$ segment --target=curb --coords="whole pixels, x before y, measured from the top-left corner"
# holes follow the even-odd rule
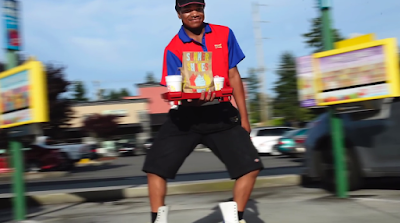
[[[26,196],[27,206],[33,206],[52,205],[70,203],[97,202],[112,201],[129,198],[144,197],[148,197],[148,189],[146,185],[139,185],[138,187],[132,188],[90,188],[87,190],[78,190],[66,193],[41,194],[30,193]],[[180,183],[170,183],[168,186],[168,195],[192,194],[199,193],[217,192],[228,191],[232,189],[234,185],[234,180],[224,179],[222,180],[218,180],[200,181]],[[298,175],[280,175],[282,176],[260,177],[256,180],[255,188],[265,188],[291,186],[295,186],[301,184],[301,177]],[[0,197],[0,208],[9,208],[12,204],[12,196]]]
[[[49,178],[53,178],[62,177],[66,176],[70,174],[69,172],[61,171],[56,171],[52,172],[48,172],[30,173],[26,173],[24,174],[25,180],[44,179]],[[11,180],[13,176],[12,172],[8,174],[0,175],[0,180]]]
[[[109,160],[111,161],[92,161],[81,163],[77,163],[76,162],[75,167],[82,167],[93,166],[97,166],[108,165],[114,162],[114,160]]]

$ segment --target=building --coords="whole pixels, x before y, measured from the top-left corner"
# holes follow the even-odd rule
[[[137,84],[138,92],[138,96],[126,97],[120,100],[112,101],[97,101],[78,103],[73,105],[72,109],[73,109],[75,118],[71,120],[69,132],[69,138],[81,138],[89,135],[82,130],[84,119],[92,114],[112,114],[120,116],[120,127],[112,137],[116,139],[122,138],[125,139],[135,139],[141,141],[148,138],[154,137],[157,132],[166,119],[171,106],[170,104],[162,99],[161,95],[167,91],[166,87],[153,83],[143,83],[141,84]],[[236,106],[235,100],[232,100],[232,104]]]
[[[128,100],[137,100],[146,99],[148,104],[148,108],[150,120],[150,124],[152,129],[153,134],[156,133],[161,126],[167,118],[168,113],[171,107],[170,103],[167,102],[162,99],[161,95],[167,91],[167,88],[159,84],[153,83],[144,83],[142,84],[137,84],[138,96],[126,97],[123,99]]]
[[[119,117],[119,127],[110,139],[130,139],[137,140],[140,136],[145,137],[144,133],[150,134],[147,124],[149,122],[148,113],[148,103],[146,99],[134,99],[130,100],[101,101],[97,101],[77,103],[72,106],[75,118],[70,121],[68,138],[73,138],[77,139],[89,136],[83,129],[84,119],[93,114],[111,115],[115,115]]]

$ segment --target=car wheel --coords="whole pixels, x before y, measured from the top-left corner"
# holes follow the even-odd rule
[[[70,159],[68,155],[66,153],[62,153],[61,155],[64,161],[63,168],[63,169],[67,171],[72,170],[75,166],[74,161]]]
[[[41,171],[41,166],[39,162],[37,161],[29,161],[27,164],[25,170],[26,168],[26,172],[30,172],[35,173]]]
[[[146,155],[146,148],[144,147],[140,148],[136,148],[133,150],[134,156]]]
[[[128,152],[128,155],[131,156],[135,156],[136,154],[136,152],[134,148],[132,151]]]
[[[295,153],[287,155],[289,156],[289,158],[295,159],[296,158],[300,158],[301,156],[299,154]]]
[[[329,149],[316,152],[317,166],[320,172],[319,177],[320,175],[322,186],[325,190],[331,192],[336,192],[336,182],[334,160],[333,152],[330,148]],[[351,149],[345,148],[346,152],[345,159],[347,170],[347,177],[348,187],[350,191],[359,190],[362,184],[362,179],[360,167],[356,159],[355,155]]]
[[[92,153],[91,156],[91,160],[95,160],[99,159],[99,155],[96,153]]]
[[[273,146],[270,154],[272,156],[278,156],[282,155],[282,153],[278,151],[278,150],[277,146]]]

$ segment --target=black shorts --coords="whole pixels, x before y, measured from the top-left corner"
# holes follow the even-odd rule
[[[202,144],[211,149],[214,154],[224,163],[232,179],[237,179],[246,174],[256,170],[260,170],[264,168],[261,160],[256,149],[252,143],[248,132],[241,127],[240,118],[238,111],[230,102],[221,104],[198,107],[191,107],[181,106],[176,110],[170,110],[168,119],[160,129],[152,146],[148,151],[143,168],[143,172],[155,174],[166,179],[174,179],[179,169],[185,160],[195,148],[198,144]]]

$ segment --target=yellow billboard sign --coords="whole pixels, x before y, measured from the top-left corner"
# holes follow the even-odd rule
[[[313,58],[315,69],[316,102],[318,106],[326,106],[338,104],[355,102],[392,97],[396,97],[400,96],[399,60],[397,46],[397,42],[395,38],[378,40],[314,54]]]
[[[375,34],[371,33],[372,34],[368,34],[359,36],[353,38],[347,39],[341,41],[335,42],[335,47],[336,49],[349,47],[350,46],[359,45],[357,44],[367,43],[375,40]]]
[[[49,118],[48,113],[47,88],[46,79],[42,63],[38,61],[29,61],[24,64],[4,72],[0,73],[0,128],[9,128],[27,124],[47,122]]]

